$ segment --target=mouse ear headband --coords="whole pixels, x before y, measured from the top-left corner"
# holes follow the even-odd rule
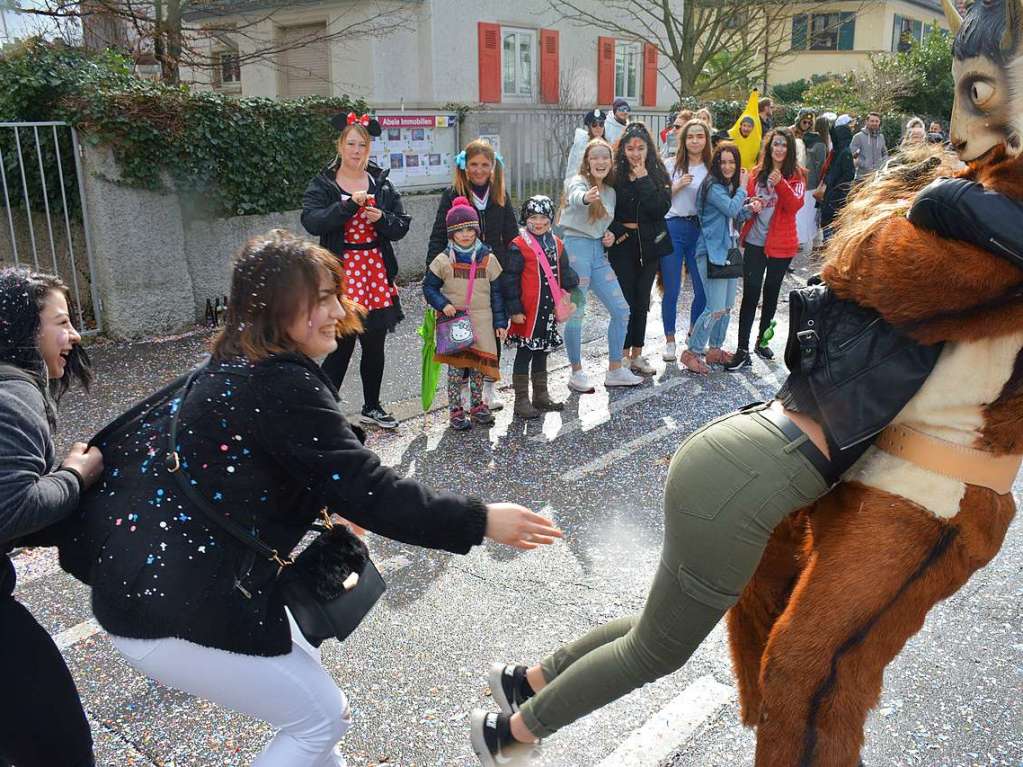
[[[349,125],[356,124],[362,125],[367,131],[371,137],[379,137],[382,133],[381,127],[378,121],[373,117],[368,114],[359,115],[353,111],[346,113],[340,113],[331,118],[330,122],[332,126],[341,131]]]

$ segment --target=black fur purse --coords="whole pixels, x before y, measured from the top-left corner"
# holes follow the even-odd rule
[[[384,593],[386,585],[369,556],[368,549],[347,525],[334,523],[326,509],[322,509],[320,523],[311,527],[320,534],[295,558],[282,558],[279,553],[239,524],[215,509],[197,492],[181,464],[177,451],[178,420],[186,397],[201,367],[188,378],[171,421],[168,436],[167,467],[185,497],[212,522],[255,553],[279,566],[276,582],[285,603],[306,639],[317,648],[328,637],[343,640],[353,632]]]

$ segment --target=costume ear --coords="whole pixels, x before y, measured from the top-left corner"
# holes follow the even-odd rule
[[[339,132],[343,130],[347,124],[348,112],[344,112],[333,116],[329,121],[332,127],[333,127]]]
[[[366,127],[368,132],[370,136],[374,138],[379,137],[382,133],[382,129],[379,122],[375,118],[371,118],[368,123]]]

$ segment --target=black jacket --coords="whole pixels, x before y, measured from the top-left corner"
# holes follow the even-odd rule
[[[324,506],[383,536],[415,545],[463,553],[483,540],[487,510],[480,500],[435,492],[381,464],[340,413],[337,394],[319,367],[303,355],[281,354],[255,364],[244,361],[213,363],[200,375],[181,409],[178,444],[183,466],[204,498],[250,529],[284,556],[291,552]],[[137,638],[179,637],[204,646],[253,655],[279,655],[291,651],[291,637],[281,599],[275,587],[276,566],[256,556],[180,499],[163,460],[165,433],[151,435],[154,460],[133,483],[120,518],[107,523],[105,552],[92,574],[93,610],[101,625],[112,634]],[[117,471],[115,457],[110,455],[103,481],[90,492],[101,492],[110,472]]]
[[[302,224],[309,233],[319,237],[319,244],[338,256],[342,256],[345,249],[344,230],[349,219],[358,212],[359,206],[350,199],[342,202],[342,195],[335,178],[339,160],[335,160],[310,181],[303,196]],[[388,179],[389,171],[370,163],[367,169],[376,186],[375,194],[376,205],[383,213],[382,217],[375,225],[379,240],[389,283],[393,285],[398,273],[398,265],[392,243],[402,239],[408,232],[411,220],[404,212],[400,195]]]
[[[844,205],[855,178],[855,166],[850,148],[852,133],[848,126],[840,126],[832,129],[832,160],[824,179],[827,188],[824,195],[822,209],[822,225],[827,226],[838,214]]]
[[[778,395],[788,409],[813,415],[824,429],[830,445],[840,450],[847,450],[870,439],[887,426],[917,392],[933,369],[943,345],[922,345],[886,322],[876,311],[836,297],[825,284],[817,284],[790,292],[790,328],[784,358],[791,375]]]
[[[508,247],[513,239],[518,236],[519,232],[517,217],[508,196],[503,206],[497,204],[492,193],[485,209],[479,212],[481,231],[481,239],[489,247],[503,268]],[[442,193],[433,228],[430,236],[426,258],[427,269],[436,256],[447,248],[448,240],[446,216],[452,206],[452,201],[460,195],[452,186]]]
[[[944,237],[971,243],[1005,259],[1023,270],[1023,203],[985,188],[979,183],[963,179],[945,179],[936,180],[918,194],[909,213],[909,220],[916,226],[931,230]]]
[[[665,217],[671,207],[671,186],[659,186],[650,175],[634,180],[625,179],[615,184],[616,198],[614,219],[608,228],[615,236],[615,241],[608,253],[610,258],[634,257],[642,264],[669,254],[673,252],[673,245],[666,226]],[[639,229],[626,228],[623,223],[639,223]]]

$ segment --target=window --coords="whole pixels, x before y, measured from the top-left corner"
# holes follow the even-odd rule
[[[908,52],[914,43],[918,43],[922,41],[924,30],[924,22],[899,15],[895,15],[894,19],[891,51],[896,52]]]
[[[639,82],[642,63],[642,51],[640,43],[624,43],[618,42],[615,47],[615,83],[614,94],[615,98],[624,98],[631,101],[637,99],[639,95]]]
[[[505,98],[516,99],[530,99],[534,97],[536,33],[531,30],[520,30],[502,27],[502,93]]]
[[[233,86],[240,85],[241,81],[241,67],[239,53],[235,50],[224,50],[214,54],[215,80],[218,86]]]
[[[831,51],[853,50],[855,33],[855,13],[841,12],[817,14],[799,14],[793,17],[792,36],[792,50]]]

